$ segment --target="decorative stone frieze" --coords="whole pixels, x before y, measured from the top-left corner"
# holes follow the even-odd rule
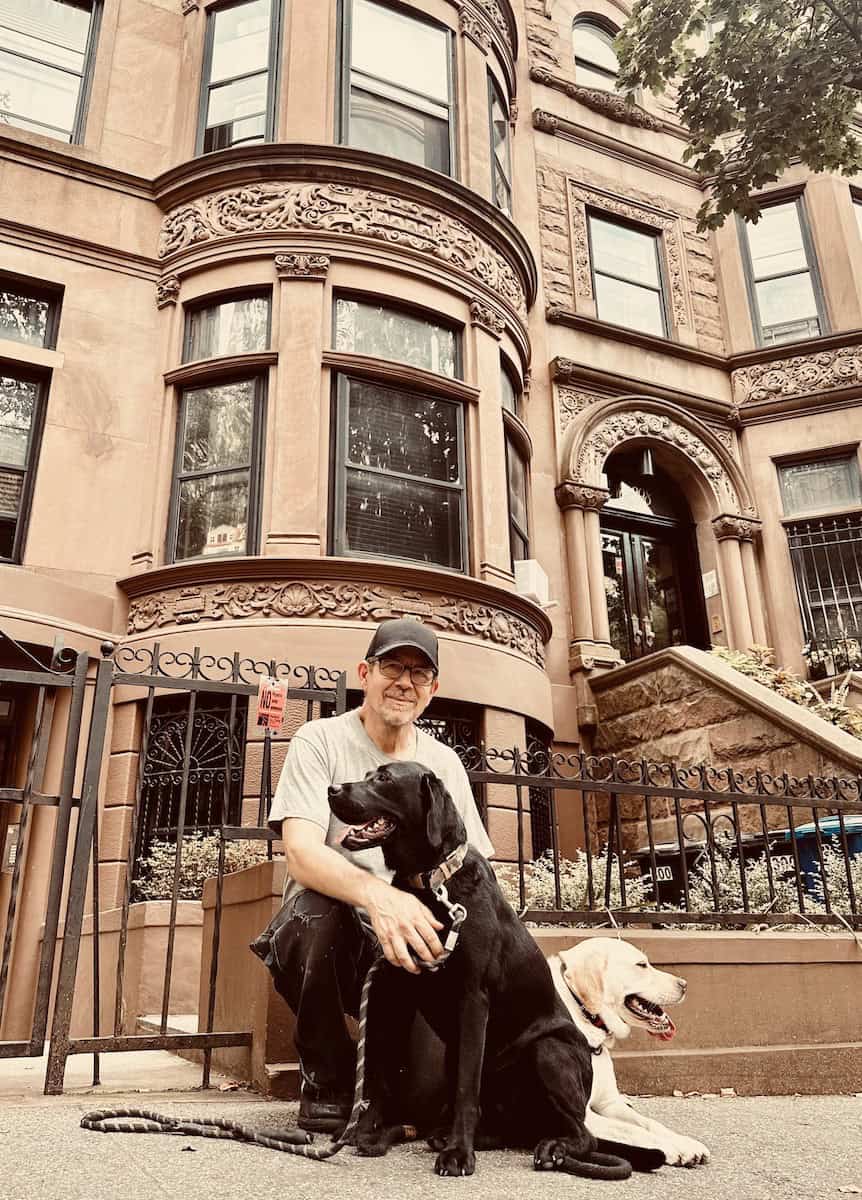
[[[533,66],[530,70],[530,80],[559,91],[601,114],[617,121],[638,127],[660,132],[664,127],[664,123],[653,116],[640,106],[614,93],[583,86],[557,75],[544,66]]]
[[[573,420],[584,410],[594,404],[606,398],[599,394],[567,387],[557,387],[557,395],[560,418],[560,429],[563,434]]]
[[[156,286],[156,300],[157,308],[161,309],[177,303],[181,285],[178,277],[172,275],[159,280]]]
[[[844,346],[834,349],[757,364],[732,371],[733,391],[740,404],[799,396],[862,385],[862,346]]]
[[[611,496],[607,489],[592,486],[568,480],[560,484],[555,489],[555,496],[558,507],[562,510],[573,508],[599,511]]]
[[[324,280],[331,265],[330,256],[319,254],[286,253],[276,255],[274,260],[277,274],[280,279],[311,279]]]
[[[663,246],[667,267],[671,306],[674,323],[677,327],[688,327],[691,323],[685,267],[685,256],[682,225],[680,217],[657,208],[622,199],[599,189],[590,188],[570,178],[568,182],[572,239],[575,267],[575,279],[577,294],[587,300],[594,300],[586,211],[588,207],[612,213],[634,222],[661,230],[663,237]]]
[[[474,299],[470,303],[469,309],[472,324],[486,331],[499,340],[505,328],[505,320],[492,307],[479,300]]]
[[[741,506],[737,491],[726,470],[713,451],[694,432],[663,414],[642,410],[635,410],[610,414],[592,429],[581,446],[574,474],[577,479],[597,479],[609,454],[624,443],[636,438],[644,438],[665,443],[677,449],[695,464],[708,481],[716,499],[722,508],[729,507],[739,510]]]
[[[753,541],[761,526],[761,522],[750,517],[734,514],[723,513],[712,519],[712,524],[716,541],[731,539],[743,541]]]
[[[472,0],[475,5],[482,11],[503,40],[513,57],[515,50],[512,40],[509,25],[498,0]]]
[[[271,234],[292,230],[370,239],[417,252],[460,270],[490,288],[522,315],[526,310],[525,292],[519,278],[504,257],[463,223],[434,207],[375,190],[337,183],[266,182],[215,192],[170,211],[163,221],[159,249],[160,259],[168,258],[195,246],[244,235]]]
[[[323,583],[294,580],[281,581],[221,583],[181,586],[132,599],[128,619],[128,633],[139,634],[169,626],[185,626],[202,622],[267,618],[367,620],[377,622],[391,616],[413,615],[440,629],[450,630],[517,651],[538,665],[544,665],[544,645],[540,630],[502,607],[478,603],[471,600],[392,587],[339,582]]]
[[[491,44],[491,36],[484,24],[476,14],[465,7],[462,7],[459,14],[459,25],[461,34],[471,39],[486,56],[490,52]]]

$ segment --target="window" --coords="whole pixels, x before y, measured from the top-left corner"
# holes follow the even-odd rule
[[[56,328],[59,306],[57,293],[35,287],[24,281],[0,278],[0,338],[40,347],[53,348],[56,342]]]
[[[509,112],[499,86],[489,71],[488,78],[492,177],[492,198],[496,206],[511,216],[512,209],[512,174],[511,169]]]
[[[41,432],[44,384],[37,378],[24,373],[3,369],[0,373],[0,560],[20,561],[23,545],[24,532]]]
[[[404,311],[361,300],[339,297],[335,306],[335,350],[389,359],[453,378],[460,377],[459,339],[456,332],[452,329]]]
[[[529,550],[527,488],[528,469],[526,460],[509,435],[506,440],[506,451],[510,544],[512,562],[530,558]]]
[[[827,329],[816,262],[809,239],[801,199],[796,199],[764,208],[757,224],[745,224],[742,239],[744,245],[748,284],[757,340],[761,345],[772,345],[818,336]]]
[[[446,174],[453,174],[453,100],[451,31],[373,0],[343,0],[342,58],[341,141],[351,146],[425,166]]]
[[[819,516],[787,522],[787,534],[805,640],[803,650],[812,678],[824,678],[852,668],[862,667],[862,518],[858,512],[829,517],[828,510],[862,508],[862,488],[857,454],[853,452],[796,464],[780,465],[778,470],[785,513],[793,517],[816,512]]]
[[[81,141],[83,130],[89,78],[96,43],[99,8],[96,0],[6,0],[0,0],[0,125],[6,124],[69,142]]]
[[[615,34],[594,19],[577,19],[573,26],[573,43],[576,83],[580,86],[614,92],[616,88],[619,65],[613,45]]]
[[[504,364],[501,367],[500,383],[501,391],[501,401],[503,409],[519,417],[520,415],[521,401],[520,386],[516,385],[513,371]]]
[[[340,375],[336,381],[338,454],[335,501],[335,553],[356,556],[384,556],[430,563],[460,571],[466,570],[466,521],[464,428],[462,404]]]
[[[183,362],[267,350],[270,341],[269,318],[270,310],[269,295],[262,293],[208,303],[187,310],[183,357]]]
[[[667,329],[659,248],[659,235],[588,213],[588,220],[594,290],[598,319],[659,336],[667,336]]]
[[[198,140],[198,152],[206,153],[234,146],[261,143],[274,139],[279,0],[243,0],[208,12],[201,106],[201,127]]]

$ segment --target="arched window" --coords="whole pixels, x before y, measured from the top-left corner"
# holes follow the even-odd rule
[[[612,92],[616,90],[619,65],[613,46],[615,32],[594,18],[578,18],[573,24],[573,46],[576,81],[578,85]]]

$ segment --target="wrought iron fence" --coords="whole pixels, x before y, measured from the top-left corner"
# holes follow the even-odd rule
[[[862,798],[860,780],[779,774],[700,765],[687,767],[580,754],[566,755],[534,746],[528,751],[462,747],[459,751],[472,782],[485,784],[499,798],[501,787],[514,793],[504,805],[514,812],[517,825],[517,859],[497,870],[526,921],[588,925],[610,923],[668,926],[837,925],[862,929]],[[543,791],[550,812],[551,846],[542,855],[533,854],[527,817],[531,797]],[[559,835],[561,816],[570,830],[574,820],[581,826],[583,847],[562,856]]]
[[[813,679],[826,678],[846,670],[862,668],[862,515],[854,515],[794,522],[787,525],[788,541],[806,643],[803,652]]]

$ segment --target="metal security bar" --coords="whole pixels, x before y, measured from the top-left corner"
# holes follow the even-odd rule
[[[526,921],[589,925],[613,923],[667,926],[834,925],[862,929],[862,784],[859,779],[799,777],[700,765],[689,767],[575,754],[459,747],[472,784],[483,784],[517,820],[517,861],[497,868]],[[551,822],[551,846],[539,855],[532,852],[524,800],[543,790]],[[584,832],[583,846],[562,857],[558,833],[563,815],[568,828],[579,822]]]
[[[803,651],[813,679],[826,678],[846,670],[862,668],[862,513],[845,516],[795,522],[787,524],[788,541],[806,643]]]

